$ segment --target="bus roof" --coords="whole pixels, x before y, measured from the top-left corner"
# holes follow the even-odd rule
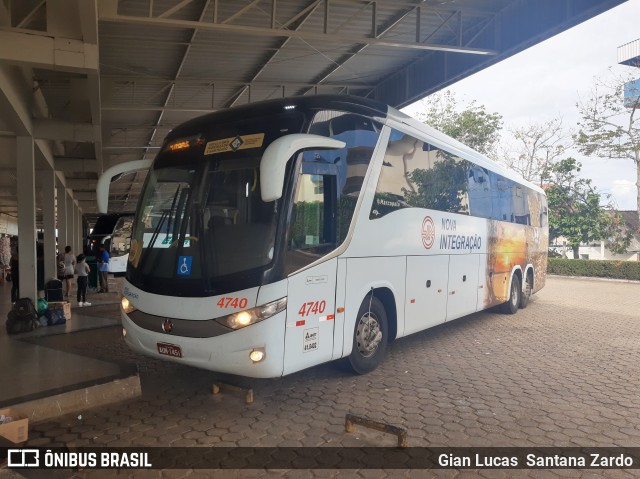
[[[346,111],[380,119],[384,123],[388,123],[386,119],[403,124],[428,136],[439,146],[445,146],[460,156],[528,187],[542,194],[545,192],[538,186],[529,182],[513,171],[508,169],[451,137],[383,103],[366,98],[346,95],[311,95],[263,101],[222,110],[192,119],[174,128],[165,139],[165,144],[173,140],[202,133],[203,126],[212,122],[223,123],[238,121],[249,117],[270,116],[278,113],[285,109],[297,109],[304,111],[324,110],[329,109]]]
[[[526,180],[516,172],[505,167],[457,140],[424,123],[420,122],[409,116],[389,106],[388,117],[391,121],[395,121],[411,127],[424,133],[433,139],[437,146],[443,146],[462,157],[471,161],[479,166],[487,168],[492,171],[543,194],[546,194],[541,187]]]

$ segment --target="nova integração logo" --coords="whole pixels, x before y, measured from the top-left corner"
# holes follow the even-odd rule
[[[430,216],[426,216],[423,221],[422,225],[422,229],[421,233],[423,246],[427,249],[430,249],[433,245],[435,238],[435,226],[433,221]]]

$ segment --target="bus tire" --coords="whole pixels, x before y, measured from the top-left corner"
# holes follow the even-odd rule
[[[514,274],[512,280],[511,287],[509,295],[507,302],[502,305],[502,312],[506,314],[515,314],[518,310],[520,306],[522,294],[520,280],[517,274]]]
[[[365,374],[376,369],[385,356],[388,342],[388,324],[386,311],[381,301],[375,297],[367,296],[364,300],[359,309],[354,330],[353,345],[352,351],[348,358],[348,366],[355,374]]]
[[[529,303],[532,293],[532,276],[529,272],[526,277],[525,284],[521,295],[520,304],[520,308],[522,309],[526,308]]]

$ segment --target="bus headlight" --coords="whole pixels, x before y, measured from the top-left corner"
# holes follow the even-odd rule
[[[126,297],[122,297],[121,301],[121,305],[122,309],[125,314],[129,314],[137,309],[133,306],[133,305]]]
[[[287,303],[287,299],[286,297],[254,308],[215,319],[220,323],[232,329],[239,329],[266,319],[286,309]]]

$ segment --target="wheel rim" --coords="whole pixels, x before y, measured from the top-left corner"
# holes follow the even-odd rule
[[[372,312],[367,312],[360,318],[357,329],[356,338],[357,346],[358,350],[363,357],[370,357],[375,354],[382,339],[382,332],[377,318]]]
[[[511,301],[513,306],[516,306],[517,304],[517,296],[518,292],[516,287],[513,287],[516,285],[513,285],[511,289]]]

